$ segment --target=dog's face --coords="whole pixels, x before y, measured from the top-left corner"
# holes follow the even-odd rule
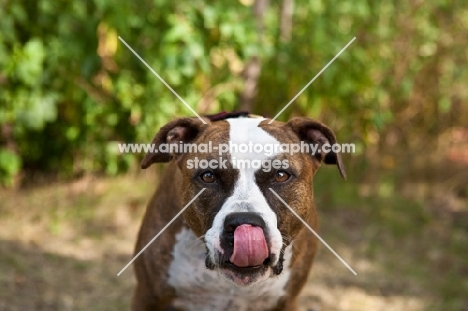
[[[270,190],[274,190],[301,218],[315,223],[316,217],[313,205],[312,178],[322,162],[338,165],[341,173],[345,178],[344,169],[339,155],[332,152],[313,155],[301,152],[292,152],[271,146],[301,145],[301,141],[318,146],[337,143],[335,137],[331,130],[322,124],[306,118],[296,118],[287,123],[275,122],[268,124],[268,120],[261,118],[234,118],[213,122],[207,121],[207,126],[195,118],[186,118],[173,121],[162,128],[153,141],[155,145],[189,143],[198,145],[211,143],[212,152],[168,153],[147,154],[141,166],[145,168],[155,162],[166,162],[174,158],[182,174],[182,206],[186,204],[205,187],[205,189],[186,211],[184,218],[197,237],[203,237],[207,249],[206,266],[210,269],[218,269],[222,275],[239,285],[249,285],[281,273],[285,247],[293,241],[303,227],[301,222]],[[229,151],[219,152],[230,141],[232,145]],[[247,151],[240,145],[251,146]]]

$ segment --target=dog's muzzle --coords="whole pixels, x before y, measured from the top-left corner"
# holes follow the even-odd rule
[[[223,226],[223,230],[220,236],[220,245],[223,252],[219,254],[217,263],[213,263],[209,255],[206,256],[205,264],[208,269],[213,269],[217,267],[228,269],[239,274],[252,274],[265,272],[276,259],[279,254],[270,254],[269,235],[263,218],[256,213],[252,212],[235,212],[226,216]],[[282,265],[283,257],[281,252],[276,265],[271,267],[275,274],[280,274],[282,270]]]

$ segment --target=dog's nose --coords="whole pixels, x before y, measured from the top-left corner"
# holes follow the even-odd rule
[[[227,233],[233,233],[238,226],[246,224],[259,227],[265,230],[265,223],[262,217],[256,213],[250,212],[235,212],[237,213],[232,213],[226,216],[224,223],[224,231]]]

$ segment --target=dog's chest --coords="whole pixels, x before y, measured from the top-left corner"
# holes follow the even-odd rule
[[[285,286],[290,276],[289,266],[291,257],[291,245],[286,248],[285,252],[284,271],[278,276],[274,276],[262,282],[246,287],[240,287],[221,276],[217,271],[209,270],[205,267],[205,260],[206,250],[203,241],[196,238],[191,230],[184,228],[176,235],[176,243],[173,249],[173,260],[170,265],[168,273],[168,283],[176,289],[177,297],[174,302],[174,307],[189,311],[210,310],[242,311],[255,310],[267,310],[275,307],[279,298],[285,295]]]

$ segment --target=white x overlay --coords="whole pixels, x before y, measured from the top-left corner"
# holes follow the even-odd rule
[[[184,208],[183,208],[167,223],[165,227],[162,228],[158,234],[146,244],[146,246],[141,249],[139,253],[134,256],[131,260],[117,275],[118,277],[145,251],[150,245],[152,243],[173,223],[190,205],[192,203],[196,200],[196,198],[207,188],[203,188],[190,202],[186,204]]]
[[[308,223],[303,220],[286,202],[271,188],[268,189],[288,208],[305,226],[323,243],[340,261],[355,275],[358,275],[333,249],[313,230],[308,224]]]
[[[148,242],[130,261],[116,276],[120,276],[161,234],[190,206],[206,188],[203,188],[199,193],[166,224],[155,237]],[[207,124],[205,120],[189,106],[187,102],[174,91],[159,74],[148,65],[145,60],[141,57],[118,35],[119,40],[155,75],[185,106],[194,114],[195,114],[202,123]],[[275,117],[269,121],[269,125],[300,96],[338,57],[345,51],[348,46],[352,44],[356,37],[349,41],[347,45],[341,49],[335,57],[306,85],[298,92]],[[293,213],[316,237],[340,260],[354,275],[358,275],[323,239],[279,196],[273,189],[269,188],[269,190]]]

